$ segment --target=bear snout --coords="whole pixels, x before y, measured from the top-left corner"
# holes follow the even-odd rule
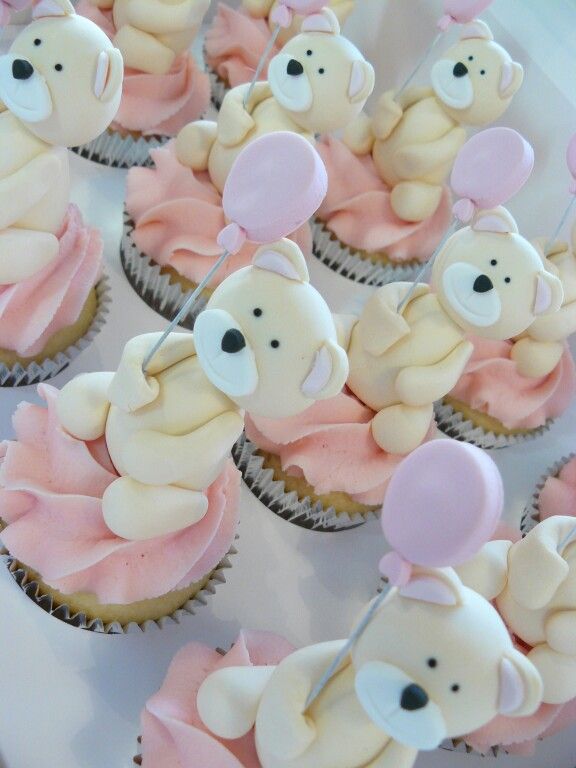
[[[461,62],[457,62],[453,69],[453,75],[458,78],[463,77],[467,75],[469,71],[467,67]]]
[[[400,703],[401,708],[407,711],[415,711],[423,708],[429,703],[429,698],[425,690],[420,686],[416,684],[412,684],[405,687],[402,693]]]
[[[299,76],[304,73],[304,69],[301,63],[295,59],[290,59],[287,65],[287,74],[291,76]]]
[[[246,343],[244,335],[237,329],[228,329],[222,338],[221,347],[222,351],[231,354],[237,353],[246,347]]]
[[[27,80],[33,75],[34,71],[32,64],[26,60],[22,59],[15,59],[12,64],[12,74],[14,78],[18,80]]]
[[[473,290],[477,293],[486,293],[493,290],[494,286],[490,278],[486,275],[482,274],[477,277],[474,282],[473,286]]]

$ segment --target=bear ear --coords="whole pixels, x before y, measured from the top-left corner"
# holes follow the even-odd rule
[[[524,71],[522,65],[516,62],[510,61],[505,61],[503,65],[499,90],[500,95],[502,99],[509,99],[513,97],[522,85],[524,78]]]
[[[461,40],[476,39],[483,39],[489,41],[495,40],[493,34],[489,26],[484,21],[476,20],[465,25],[462,30],[460,37]]]
[[[40,0],[35,6],[32,13],[32,19],[38,19],[48,17],[61,17],[75,15],[75,10],[73,5],[67,0]]]
[[[337,17],[333,11],[328,7],[324,7],[320,12],[309,15],[302,21],[301,29],[301,33],[320,32],[336,35],[340,35],[341,31],[340,25]]]
[[[96,71],[94,82],[94,93],[96,97],[105,103],[113,100],[122,86],[123,76],[123,61],[121,53],[118,49],[114,48],[108,51],[103,51],[98,55]]]
[[[463,600],[463,584],[455,572],[449,569],[439,570],[428,570],[419,569],[405,586],[399,588],[399,595],[404,598],[442,606],[452,607],[460,605]]]
[[[505,208],[501,206],[491,210],[480,211],[474,219],[471,226],[474,231],[481,232],[488,232],[506,234],[517,234],[519,231],[517,223],[511,213]]]
[[[301,387],[302,394],[306,397],[316,400],[328,399],[339,394],[346,382],[349,371],[348,359],[346,353],[336,342],[329,340],[316,352],[312,367]]]
[[[544,270],[537,275],[534,305],[533,311],[536,316],[556,313],[561,308],[564,297],[564,292],[561,280],[550,272]]]
[[[299,246],[291,240],[286,238],[276,243],[259,248],[255,253],[253,259],[253,266],[265,270],[276,273],[288,279],[305,283],[309,283],[309,274],[305,259]]]
[[[502,714],[511,717],[523,717],[532,715],[541,704],[543,692],[543,684],[542,679],[537,669],[527,657],[515,650],[501,658],[499,674],[500,678],[499,685],[498,711]]]
[[[348,96],[352,104],[363,103],[368,99],[374,89],[375,81],[375,74],[374,69],[370,63],[363,59],[358,59],[353,62],[348,90]]]

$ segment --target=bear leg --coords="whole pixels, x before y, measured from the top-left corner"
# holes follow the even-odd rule
[[[391,205],[398,218],[408,222],[419,222],[429,218],[435,213],[440,203],[443,191],[442,186],[418,181],[405,181],[396,185],[391,193]]]
[[[163,75],[169,72],[176,57],[174,51],[169,48],[161,42],[153,35],[129,25],[124,25],[118,31],[114,39],[114,44],[121,50],[125,67],[129,67],[156,75]]]
[[[410,406],[403,404],[396,404],[382,409],[372,420],[372,434],[377,444],[385,451],[392,454],[405,455],[416,449],[424,440],[430,428],[433,417],[433,405],[417,406]]]
[[[576,656],[568,655],[556,652],[545,643],[532,649],[528,656],[529,660],[536,666],[542,678],[544,685],[543,702],[550,704],[562,704],[576,698]]]
[[[50,232],[13,228],[8,228],[0,232],[0,285],[8,285],[21,282],[33,276],[44,268],[58,256],[59,250],[59,242],[56,236]]]
[[[217,123],[210,121],[200,120],[188,124],[180,131],[176,139],[176,154],[179,162],[183,165],[199,172],[208,170],[210,154],[217,137]]]

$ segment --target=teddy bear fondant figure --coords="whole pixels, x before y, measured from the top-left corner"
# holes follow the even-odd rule
[[[117,31],[113,42],[122,52],[126,66],[150,74],[163,75],[169,72],[177,56],[188,50],[197,35],[210,4],[210,0],[89,0],[101,10],[112,10],[114,26]]]
[[[362,116],[346,131],[345,142],[358,155],[372,153],[376,169],[391,190],[391,206],[400,219],[411,222],[419,222],[433,215],[441,200],[444,182],[460,149],[467,139],[466,126],[481,127],[494,122],[505,112],[523,80],[523,68],[494,40],[491,31],[484,22],[477,21],[464,27],[460,41],[446,52],[432,69],[432,89],[423,88],[409,89],[396,100],[391,90],[381,97],[372,120]]]
[[[449,393],[462,374],[474,348],[466,334],[504,341],[523,333],[536,319],[557,312],[564,298],[560,278],[547,271],[537,250],[519,234],[516,222],[504,207],[478,213],[471,225],[451,236],[435,261],[432,276],[433,289],[424,284],[418,284],[412,296],[399,313],[398,309],[412,286],[408,283],[391,283],[377,290],[368,301],[357,322],[341,328],[341,342],[348,347],[350,373],[347,385],[357,397],[377,412],[372,423],[373,436],[382,449],[391,453],[405,454],[415,449],[427,436],[433,416],[433,403]]]
[[[487,543],[476,557],[458,569],[464,582],[480,592],[489,600],[496,600],[496,606],[512,633],[531,649],[527,657],[538,669],[544,684],[543,702],[551,704],[562,704],[576,698],[576,519],[564,516],[553,516],[541,522],[521,540],[513,544],[507,540]]]
[[[270,17],[273,12],[279,5],[278,0],[243,0],[242,5],[252,17],[268,19],[270,27],[276,26]],[[326,6],[333,10],[340,24],[342,25],[353,9],[355,0],[327,0]],[[283,45],[300,31],[303,19],[302,13],[294,13],[290,27],[281,29],[277,39],[280,44]]]
[[[308,17],[303,22],[302,33],[293,38],[271,61],[268,72],[268,81],[257,83],[246,106],[244,100],[250,86],[246,84],[236,87],[227,93],[219,113],[218,122],[198,121],[184,127],[177,137],[176,149],[179,162],[195,171],[208,171],[215,187],[221,192],[234,160],[246,144],[267,133],[280,130],[294,131],[313,141],[315,134],[342,128],[359,114],[374,87],[374,70],[354,45],[341,35],[338,20],[330,9],[324,8],[322,12]]]
[[[6,54],[0,57],[0,98],[5,108],[0,114],[0,142],[5,149],[0,162],[0,285],[19,283],[40,271],[59,254],[58,235],[69,205],[70,189],[68,152],[66,148],[90,141],[104,131],[114,117],[120,103],[123,72],[122,56],[95,24],[77,15],[68,0],[47,0],[38,4],[34,10],[35,20],[20,33]]]
[[[196,322],[194,334],[171,334],[143,373],[143,361],[160,334],[141,335],[127,343],[117,373],[82,374],[62,389],[57,406],[63,428],[79,440],[93,440],[105,434],[109,454],[121,477],[109,486],[103,496],[103,516],[109,528],[118,535],[131,540],[146,539],[185,528],[203,518],[208,504],[204,491],[216,479],[243,429],[243,409],[267,416],[290,416],[304,410],[317,400],[334,396],[344,384],[348,370],[346,355],[337,343],[335,326],[328,305],[310,284],[305,259],[295,242],[284,240],[257,250],[252,265],[236,272],[220,284]]]
[[[196,707],[205,726],[220,739],[239,739],[254,729],[258,757],[263,768],[392,768],[412,768],[419,750],[434,750],[447,737],[458,737],[487,723],[502,712],[514,718],[532,714],[541,703],[542,683],[535,666],[515,648],[504,623],[490,602],[462,584],[453,569],[417,569],[406,586],[392,589],[340,667],[307,711],[308,695],[347,642],[343,640],[309,646],[286,657],[278,666],[256,667],[229,667],[210,674],[199,689]]]

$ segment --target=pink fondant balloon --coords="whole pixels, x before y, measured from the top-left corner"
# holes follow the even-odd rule
[[[451,440],[435,440],[421,446],[404,460],[395,472],[388,487],[382,511],[381,523],[386,539],[395,552],[393,556],[387,558],[388,568],[392,563],[393,581],[404,582],[401,572],[403,563],[425,567],[445,567],[458,565],[473,557],[495,532],[503,507],[503,484],[497,467],[487,453],[472,445]]]
[[[443,6],[444,10],[444,15],[439,23],[440,29],[445,29],[452,23],[465,24],[474,20],[491,4],[493,0],[444,0]]]
[[[270,18],[272,22],[286,28],[288,28],[292,22],[294,12],[307,16],[319,12],[326,4],[328,0],[279,0],[279,4],[273,9]]]
[[[285,237],[303,225],[317,210],[325,197],[327,189],[327,173],[321,158],[310,142],[294,132],[275,132],[263,136],[247,145],[238,156],[228,176],[223,193],[223,209],[227,219],[243,231],[246,239],[258,243],[270,243]]]

